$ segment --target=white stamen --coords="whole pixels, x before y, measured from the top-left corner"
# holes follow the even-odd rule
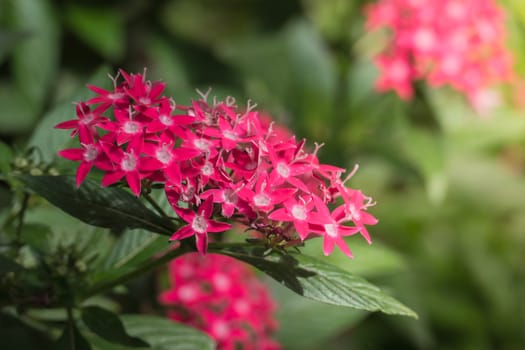
[[[208,224],[206,219],[199,215],[197,215],[193,220],[191,226],[194,231],[202,234],[207,232],[207,230]]]
[[[147,105],[151,104],[151,102],[152,102],[150,98],[146,97],[141,97],[138,102],[142,104]]]
[[[96,147],[94,145],[90,144],[86,145],[84,145],[83,159],[87,162],[91,162],[95,160],[96,159],[98,155],[98,151]]]
[[[173,125],[173,119],[168,115],[163,114],[159,116],[159,119],[162,124],[166,126],[170,126]]]
[[[168,145],[165,144],[161,146],[163,147],[157,149],[155,155],[157,159],[158,160],[162,163],[166,165],[170,163],[171,162],[173,158],[173,154],[171,153]]]
[[[229,130],[225,130],[224,129],[223,134],[226,139],[233,140],[237,140],[237,135],[233,132]]]
[[[92,114],[94,113],[89,113],[85,115],[84,115],[82,119],[80,119],[80,123],[85,124],[83,125],[91,123],[95,118],[96,117]]]
[[[255,195],[253,199],[254,204],[258,207],[261,207],[268,206],[271,202],[270,198],[265,194],[264,193],[260,193],[260,194]]]
[[[114,101],[115,101],[124,97],[124,94],[122,93],[111,93],[109,94],[108,95],[109,99],[113,100]]]
[[[230,189],[227,189],[222,192],[222,200],[227,204],[235,204],[237,201],[237,197],[235,193]]]
[[[291,212],[293,217],[298,220],[306,220],[307,216],[306,212],[306,208],[304,206],[295,204],[297,205],[293,205]]]
[[[337,237],[337,228],[336,224],[325,224],[324,227],[325,231],[327,234],[329,236],[334,238]]]
[[[204,139],[197,139],[193,142],[195,146],[195,147],[202,151],[209,151],[209,146],[210,146],[208,141]]]
[[[212,163],[208,161],[206,161],[204,165],[203,165],[201,169],[201,173],[205,176],[211,176],[214,172],[214,168]]]
[[[289,177],[290,173],[290,168],[285,164],[281,162],[276,167],[277,172],[281,177],[285,178]]]
[[[123,127],[124,132],[128,134],[135,134],[139,132],[140,130],[140,124],[136,122],[133,121],[129,121],[125,123]]]
[[[137,163],[137,158],[131,153],[125,153],[125,154],[121,162],[121,166],[122,170],[127,171],[132,171],[136,169]]]

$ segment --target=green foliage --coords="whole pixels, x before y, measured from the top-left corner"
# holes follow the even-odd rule
[[[110,61],[116,61],[122,58],[125,48],[125,36],[123,18],[122,13],[115,9],[109,9],[102,7],[87,7],[76,4],[70,4],[67,9],[66,13],[66,17],[69,27],[84,41],[103,56]]]
[[[108,228],[118,231],[128,228],[143,228],[158,233],[168,235],[173,232],[172,223],[167,219],[161,217],[145,207],[143,203],[126,191],[118,188],[101,188],[98,182],[91,180],[86,180],[80,188],[76,189],[74,177],[61,176],[24,176],[19,177],[26,186],[56,206],[73,216],[91,225]]]
[[[117,315],[109,311],[97,306],[88,306],[83,308],[82,309],[82,320],[89,330],[110,343],[114,343],[131,348],[149,347],[149,344],[137,338],[128,335],[121,321]]]
[[[349,168],[359,162],[360,168],[350,185],[372,195],[379,204],[370,210],[381,222],[370,231],[374,242],[371,246],[352,237],[347,241],[356,258],[350,261],[337,251],[329,257],[322,257],[320,240],[311,240],[302,250],[303,255],[228,248],[216,248],[251,263],[305,296],[366,309],[382,309],[396,313],[412,313],[396,302],[382,304],[383,293],[354,275],[363,276],[418,311],[419,319],[388,317],[302,298],[280,283],[271,284],[279,303],[279,339],[287,349],[494,349],[514,350],[524,348],[525,286],[524,195],[525,123],[523,108],[508,102],[481,119],[458,94],[448,90],[418,86],[414,102],[401,101],[393,94],[375,93],[373,86],[376,73],[370,57],[382,43],[382,37],[364,33],[362,7],[368,1],[318,0],[271,2],[194,0],[77,2],[70,0],[0,0],[0,288],[0,338],[15,349],[69,349],[71,331],[77,349],[127,349],[93,333],[81,319],[81,309],[89,304],[127,313],[159,309],[152,291],[157,284],[150,272],[173,257],[194,249],[191,242],[175,249],[166,239],[177,227],[176,219],[165,219],[120,187],[100,189],[98,182],[90,179],[77,190],[72,177],[74,168],[57,159],[56,151],[73,146],[68,132],[53,130],[55,124],[75,117],[73,102],[89,99],[92,95],[85,83],[111,88],[110,75],[120,67],[136,72],[148,66],[148,77],[168,82],[167,94],[186,104],[194,95],[193,88],[213,87],[212,95],[234,93],[241,106],[249,98],[301,136],[326,144],[320,152],[321,160]],[[157,317],[120,316],[125,332],[150,344],[152,349],[172,349],[187,343],[198,349],[213,349],[214,343],[201,333]],[[503,0],[518,68],[523,74],[523,44],[524,12],[519,0]],[[68,325],[65,308],[73,304],[73,322]],[[57,172],[68,177],[32,177]],[[503,101],[511,101],[514,93],[511,86]],[[341,291],[342,281],[357,287]],[[93,296],[105,293],[106,304]],[[93,228],[83,222],[104,227]]]
[[[281,254],[277,252],[272,254],[265,254],[265,248],[255,247],[247,244],[222,247],[217,247],[210,246],[210,251],[225,254],[253,265],[290,289],[298,294],[311,299],[335,305],[350,307],[361,310],[374,311],[380,311],[384,313],[418,317],[415,313],[394,299],[383,293],[380,289],[363,279],[353,275],[337,267],[303,254],[293,253]]]
[[[203,333],[192,328],[161,318],[152,316],[124,315],[120,317],[127,332],[132,336],[141,338],[151,345],[147,349],[158,350],[182,350],[186,349],[205,350],[210,350],[215,349],[215,342]],[[133,349],[135,348],[125,347],[105,342],[100,339],[92,339],[93,343],[100,349],[109,350],[120,350]]]

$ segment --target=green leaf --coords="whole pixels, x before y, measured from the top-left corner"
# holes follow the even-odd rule
[[[11,272],[15,272],[20,270],[24,268],[23,267],[14,261],[1,254],[0,255],[0,275],[5,274]]]
[[[122,12],[104,7],[88,7],[76,4],[71,4],[67,10],[65,16],[67,23],[74,33],[76,33],[80,38],[106,58],[112,61],[116,61],[121,59],[125,50],[125,36]]]
[[[55,159],[57,151],[66,147],[71,141],[70,133],[66,130],[58,130],[54,129],[55,125],[64,121],[76,118],[75,112],[75,108],[72,102],[86,101],[93,93],[87,88],[83,86],[78,88],[77,92],[63,103],[54,108],[48,113],[44,117],[41,122],[37,126],[28,143],[28,147],[38,147],[41,152],[43,161],[49,163]],[[111,82],[107,75],[109,71],[108,66],[102,66],[86,81],[90,84],[105,88],[109,88]]]
[[[383,293],[379,288],[363,279],[347,272],[337,267],[305,255],[297,253],[280,254],[275,252],[269,255],[264,255],[265,248],[245,244],[225,246],[210,244],[210,252],[221,253],[251,264],[298,294],[311,299],[331,304],[350,307],[362,310],[373,311],[380,311],[387,314],[404,315],[418,318],[414,312],[393,298]]]
[[[12,65],[14,77],[19,91],[23,93],[30,103],[39,110],[50,90],[51,84],[57,72],[59,51],[59,27],[55,12],[49,0],[11,0],[12,13],[11,17],[13,30],[27,32],[30,37],[16,46],[13,53],[13,60]]]
[[[97,306],[89,306],[82,309],[82,320],[91,331],[107,341],[133,348],[142,347],[149,347],[149,344],[138,338],[130,336],[126,331],[121,321],[117,315],[109,311]]]
[[[73,323],[69,326],[72,328],[68,328],[67,324],[61,336],[55,345],[54,349],[59,350],[69,350],[73,349],[78,350],[91,350],[92,348],[90,345],[79,331],[76,325]],[[72,332],[73,338],[73,344],[71,341],[71,336],[70,331]]]
[[[156,350],[211,350],[216,349],[215,343],[212,339],[202,332],[188,326],[162,318],[153,316],[137,315],[124,315],[120,317],[127,332],[131,335],[145,340],[151,345],[151,349]],[[125,350],[129,348],[106,342],[101,339],[94,339],[91,342],[101,349],[108,350]]]
[[[321,348],[322,344],[327,344],[332,338],[354,326],[364,319],[368,313],[360,310],[350,310],[336,306],[304,298],[299,298],[295,293],[275,282],[271,283],[272,293],[277,302],[278,307],[277,312],[277,319],[280,325],[276,335],[277,339],[284,349],[291,350],[316,349]]]
[[[165,237],[139,229],[126,231],[119,239],[112,248],[105,260],[104,266],[108,268],[112,267],[117,268],[127,264],[134,264],[139,263],[159,252],[170,247]]]
[[[142,202],[125,190],[113,187],[102,188],[98,182],[87,179],[80,188],[76,188],[74,177],[62,176],[35,176],[23,175],[19,177],[25,185],[57,207],[88,224],[95,226],[121,230],[128,228],[142,228],[154,232],[166,235],[170,235],[173,231],[171,222],[162,218],[144,206]]]

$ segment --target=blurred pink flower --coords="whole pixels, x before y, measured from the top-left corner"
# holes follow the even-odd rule
[[[276,306],[266,286],[257,279],[253,271],[246,265],[232,258],[217,254],[208,254],[204,256],[193,253],[189,253],[174,260],[168,265],[171,288],[165,291],[159,295],[159,302],[167,308],[169,318],[195,327],[202,330],[215,339],[220,350],[250,349],[255,350],[276,350],[281,348],[271,337],[278,327],[274,315]]]
[[[476,109],[493,107],[494,98],[488,106],[479,100],[497,83],[509,81],[513,77],[512,58],[504,43],[505,39],[504,18],[502,11],[494,0],[379,0],[374,4],[368,5],[365,9],[367,20],[366,29],[371,30],[386,28],[390,33],[390,40],[387,46],[374,60],[380,72],[376,86],[378,90],[383,91],[393,89],[402,99],[410,99],[413,94],[412,81],[425,78],[431,86],[440,86],[446,84],[465,94]]]

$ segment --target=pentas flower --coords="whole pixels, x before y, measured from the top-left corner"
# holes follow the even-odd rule
[[[232,226],[229,224],[220,222],[210,219],[213,213],[213,201],[211,196],[198,207],[196,214],[194,211],[177,207],[174,208],[175,212],[185,221],[189,224],[182,227],[171,236],[170,240],[180,240],[191,236],[195,236],[197,249],[200,253],[205,253],[207,249],[207,243],[208,239],[207,234],[210,232],[216,233],[217,232],[222,232],[227,230]]]
[[[374,61],[380,72],[376,87],[381,91],[393,89],[402,99],[410,99],[413,94],[412,84],[414,80],[425,79],[432,86],[448,85],[465,94],[473,106],[478,109],[485,107],[479,101],[480,94],[501,82],[509,81],[513,75],[511,56],[505,45],[504,15],[494,0],[380,0],[366,7],[367,30],[387,29],[390,34],[388,45],[375,57]]]
[[[190,253],[173,260],[168,266],[171,288],[159,294],[159,302],[165,306],[169,318],[195,327],[207,333],[216,340],[219,350],[251,349],[256,350],[276,350],[281,348],[271,337],[278,327],[274,315],[276,307],[266,286],[257,279],[253,271],[245,264],[227,256],[215,254],[208,254],[204,256]]]
[[[77,170],[76,179],[76,183],[78,187],[83,182],[94,165],[99,168],[107,171],[112,170],[112,164],[110,160],[104,152],[100,145],[96,143],[89,143],[85,144],[81,144],[82,148],[65,149],[58,152],[59,155],[64,158],[75,161],[80,161],[80,164]]]
[[[305,140],[298,140],[287,130],[270,121],[267,116],[260,117],[251,101],[245,109],[236,106],[234,98],[208,101],[209,91],[187,105],[177,104],[174,99],[163,95],[164,83],[148,81],[143,74],[129,74],[121,70],[122,82],[115,78],[113,91],[92,86],[88,87],[98,95],[77,105],[77,119],[58,124],[57,128],[73,129],[72,137],[79,137],[81,147],[60,151],[60,156],[80,163],[77,173],[77,185],[80,186],[90,170],[95,168],[103,172],[102,185],[108,186],[118,182],[128,186],[134,194],[140,197],[145,186],[164,187],[165,194],[174,211],[187,224],[172,233],[171,240],[194,240],[198,251],[203,254],[207,251],[208,234],[229,230],[233,221],[259,232],[271,247],[284,247],[296,245],[313,238],[322,237],[325,243],[324,254],[330,254],[336,245],[347,255],[351,255],[343,237],[360,232],[369,243],[370,238],[366,225],[376,225],[377,221],[367,210],[374,203],[358,190],[349,188],[345,184],[355,171],[342,180],[344,169],[320,162],[317,155],[322,145],[315,144],[313,152],[309,152]]]

